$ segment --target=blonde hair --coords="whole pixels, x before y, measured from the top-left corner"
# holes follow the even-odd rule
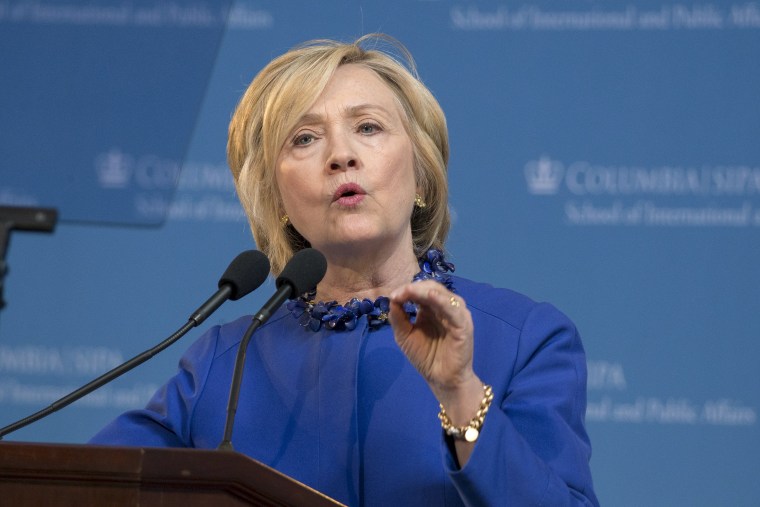
[[[414,146],[414,166],[417,188],[427,206],[413,210],[411,224],[415,255],[419,257],[430,247],[443,249],[450,225],[448,204],[447,169],[449,149],[445,116],[438,102],[419,79],[412,56],[405,47],[393,38],[380,34],[369,34],[349,44],[330,40],[315,40],[297,47],[270,62],[253,80],[242,97],[231,119],[227,149],[228,163],[234,177],[239,198],[247,214],[256,244],[270,259],[272,273],[277,275],[296,251],[308,246],[307,242],[291,225],[283,226],[281,220],[284,211],[275,176],[276,161],[285,142],[295,125],[317,99],[338,67],[347,64],[361,65],[373,71],[388,85],[402,108],[404,126]],[[396,49],[401,58],[394,56],[390,49]],[[364,49],[372,40],[375,48]],[[387,43],[387,49],[380,49],[381,43]]]

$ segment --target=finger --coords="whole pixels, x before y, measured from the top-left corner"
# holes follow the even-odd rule
[[[434,315],[437,320],[444,320],[450,323],[454,328],[466,328],[469,321],[469,312],[466,307],[466,303],[462,297],[449,291],[439,283],[432,281],[424,281],[416,283],[408,284],[392,294],[391,300],[399,303],[411,300],[418,306],[420,317],[424,314]]]
[[[417,304],[429,304],[430,296],[431,291],[452,294],[443,286],[439,283],[431,280],[428,280],[419,282],[406,284],[392,293],[390,297],[391,300],[402,304],[407,301],[413,301]]]
[[[409,319],[409,317],[403,309],[403,305],[391,300],[388,318],[395,336],[399,339],[404,339],[411,331],[413,326]]]
[[[449,292],[435,291],[431,291],[427,302],[420,305],[421,312],[425,309],[433,313],[441,322],[447,328],[453,330],[457,329],[460,330],[467,328],[470,316],[463,299],[456,295]]]

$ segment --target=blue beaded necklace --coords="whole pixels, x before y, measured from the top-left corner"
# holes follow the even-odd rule
[[[366,314],[370,329],[377,329],[387,323],[390,302],[388,297],[380,296],[374,302],[368,299],[353,298],[344,305],[340,305],[336,301],[326,302],[315,302],[316,289],[288,302],[287,307],[293,316],[298,319],[299,324],[315,332],[323,326],[336,331],[352,330],[356,327],[358,319]],[[430,249],[418,260],[421,271],[413,277],[413,282],[431,279],[443,284],[448,290],[453,290],[453,281],[449,273],[455,270],[454,264],[446,261],[442,252],[437,249]],[[403,307],[412,320],[417,315],[417,308],[412,302],[406,302]]]

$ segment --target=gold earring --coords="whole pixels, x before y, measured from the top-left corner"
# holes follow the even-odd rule
[[[418,208],[424,208],[426,207],[426,203],[419,194],[415,194],[415,198],[414,205]]]
[[[289,220],[289,216],[286,214],[285,214],[281,217],[280,221],[282,226],[285,227],[288,225]]]

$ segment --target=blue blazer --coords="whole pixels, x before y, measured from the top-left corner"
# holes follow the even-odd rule
[[[291,313],[282,307],[255,334],[247,353],[245,373],[232,440],[235,450],[266,464],[346,504],[372,506],[597,505],[589,465],[591,447],[583,422],[586,405],[586,362],[580,338],[575,326],[553,306],[533,301],[514,292],[452,276],[455,291],[465,299],[473,317],[475,333],[474,372],[494,388],[494,400],[468,463],[459,468],[438,422],[438,403],[427,385],[396,345],[390,325],[371,330],[363,316],[353,331],[334,331],[322,327],[317,333],[300,326]],[[182,356],[178,373],[156,393],[145,409],[122,414],[93,438],[91,443],[121,445],[215,448],[221,441],[231,378],[238,344],[251,319],[246,316],[226,325],[211,328]]]

